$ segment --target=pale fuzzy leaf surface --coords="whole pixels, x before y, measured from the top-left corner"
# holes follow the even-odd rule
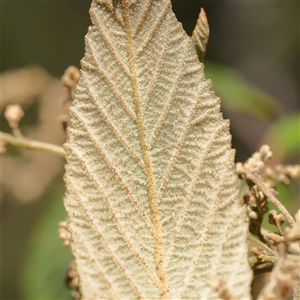
[[[209,36],[209,28],[208,21],[206,15],[206,14],[203,8],[201,8],[195,27],[192,34],[192,40],[197,53],[198,57],[201,62],[203,62],[208,42]]]
[[[248,267],[246,242],[247,226],[244,208],[240,206],[228,121],[223,120],[220,110],[220,102],[213,92],[211,82],[204,77],[203,66],[198,60],[190,38],[185,33],[173,14],[169,0],[93,0],[90,12],[92,22],[85,40],[86,52],[81,64],[82,68],[80,80],[76,90],[76,98],[70,110],[71,126],[68,131],[69,137],[64,147],[67,153],[66,176],[67,191],[65,203],[69,218],[69,228],[73,238],[72,247],[79,275],[83,299],[157,299],[161,298],[182,299],[200,298],[217,299],[217,295],[212,286],[220,279],[224,279],[232,294],[243,299],[248,299],[251,274]]]

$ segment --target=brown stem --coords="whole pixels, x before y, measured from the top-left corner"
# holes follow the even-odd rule
[[[250,172],[247,172],[246,170],[245,174],[247,178],[257,185],[257,186],[263,193],[268,199],[268,200],[276,206],[285,217],[288,222],[292,228],[295,224],[295,222],[293,218],[287,210],[276,197],[272,194],[268,188],[260,178],[259,176],[256,176]]]

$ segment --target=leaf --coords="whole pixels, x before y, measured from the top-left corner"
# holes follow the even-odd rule
[[[67,153],[66,176],[67,191],[65,203],[69,219],[69,229],[72,234],[72,247],[80,280],[81,292],[84,299],[140,299],[218,298],[212,284],[223,278],[232,294],[244,299],[248,298],[251,275],[247,261],[247,227],[245,210],[239,203],[237,179],[228,121],[223,120],[220,110],[220,101],[212,90],[211,81],[204,78],[203,65],[199,63],[190,38],[185,33],[173,14],[169,0],[127,1],[98,0],[93,2],[90,12],[92,22],[85,40],[86,52],[81,64],[82,68],[80,80],[75,92],[75,101],[70,109],[71,125],[68,131],[69,137],[64,147]]]
[[[282,106],[279,100],[262,91],[248,81],[237,71],[231,68],[210,61],[206,61],[205,66],[205,72],[207,77],[212,79],[216,91],[221,97],[223,106],[225,110],[245,113],[255,117],[263,121],[269,122],[278,119],[283,112]]]
[[[198,59],[202,62],[203,62],[206,50],[209,37],[209,28],[208,21],[206,15],[206,14],[203,8],[201,8],[195,27],[192,34],[192,40],[198,56]]]
[[[59,240],[57,232],[58,228],[58,222],[65,218],[65,212],[61,201],[63,192],[61,187],[53,196],[53,201],[47,211],[43,216],[41,220],[36,227],[29,242],[29,245],[22,270],[21,269],[20,286],[22,295],[22,299],[72,299],[70,290],[67,287],[64,282],[72,258],[70,249],[66,249],[63,245],[61,240]]]
[[[262,140],[263,142],[268,144],[271,148],[276,150],[274,153],[276,162],[291,160],[299,154],[300,147],[299,140],[299,135],[300,113],[298,112],[293,112],[286,115],[271,126],[270,127],[265,134]]]

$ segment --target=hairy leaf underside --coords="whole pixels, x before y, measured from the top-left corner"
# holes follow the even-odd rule
[[[72,248],[80,280],[80,285],[83,299],[178,299],[202,298],[217,299],[218,295],[213,287],[220,279],[224,279],[232,294],[243,299],[249,298],[250,273],[247,262],[246,238],[247,228],[245,212],[239,203],[237,180],[234,168],[234,152],[231,148],[231,139],[228,121],[223,120],[220,110],[220,102],[212,90],[211,82],[204,77],[203,66],[198,60],[190,38],[185,33],[173,14],[169,0],[98,0],[92,2],[90,13],[92,22],[85,40],[86,52],[81,64],[82,68],[80,80],[76,90],[76,98],[70,110],[71,126],[68,131],[69,138],[64,147],[67,153],[66,175],[67,191],[65,202],[69,220],[69,229],[72,234]]]

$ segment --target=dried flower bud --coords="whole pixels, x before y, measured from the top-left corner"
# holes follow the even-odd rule
[[[294,285],[295,281],[299,280],[300,270],[300,264],[292,261],[287,260],[282,256],[278,258],[278,259],[268,282],[264,287],[258,299],[289,299],[288,297]],[[297,300],[298,298],[292,298]]]
[[[281,236],[275,233],[270,232],[266,234],[266,237],[270,244],[276,245],[284,241],[284,238]]]
[[[254,220],[258,219],[258,216],[256,212],[252,211],[250,211],[248,215],[250,219],[256,219]]]
[[[295,216],[295,218],[296,222],[292,228],[290,227],[285,227],[284,230],[284,234],[283,232],[284,239],[287,244],[292,243],[290,242],[300,241],[300,211],[299,209]]]
[[[295,179],[299,177],[300,177],[300,165],[287,165],[286,168],[286,174],[292,178]]]
[[[255,165],[257,161],[258,160],[254,157],[250,157],[247,162],[247,165]]]
[[[281,182],[286,185],[289,185],[290,183],[290,179],[283,173],[281,174],[279,174],[278,178],[280,182]]]
[[[11,104],[6,107],[4,114],[4,115],[8,122],[10,127],[13,129],[19,128],[18,127],[18,125],[21,119],[23,118],[24,114],[24,113],[20,105],[18,104]]]
[[[253,158],[256,162],[257,161],[261,159],[261,154],[258,152],[254,152],[252,155],[252,160]]]
[[[285,219],[283,215],[281,214],[276,214],[278,213],[274,210],[271,210],[269,214],[269,223],[273,225],[280,226],[285,222]]]
[[[218,294],[220,299],[225,300],[225,299],[232,300],[237,300],[238,298],[233,295],[232,294],[225,280],[223,279],[219,279],[218,283],[214,288],[215,290]]]
[[[236,170],[238,174],[243,174],[244,172],[244,168],[242,163],[238,162],[237,164],[236,162]]]
[[[62,77],[62,81],[64,85],[70,88],[74,88],[76,84],[77,84],[80,77],[80,72],[77,68],[73,66],[69,66],[66,70],[63,76]]]
[[[260,149],[259,151],[262,161],[266,161],[270,159],[271,159],[271,158],[273,154],[271,150],[270,151],[270,146],[268,145],[263,145]]]
[[[275,210],[271,210],[269,214],[268,221],[271,225],[276,225],[275,216],[277,216],[277,212]]]
[[[65,279],[65,283],[68,288],[72,289],[71,292],[71,293],[74,298],[74,300],[79,300],[81,299],[81,295],[79,289],[79,280],[77,271],[75,266],[74,259],[71,263],[66,276]]]
[[[259,260],[263,260],[263,257],[266,256],[267,253],[261,248],[259,247],[251,247],[250,249],[250,253],[254,254],[255,255],[256,255]]]
[[[253,195],[251,195],[249,201],[249,205],[251,209],[256,208],[257,208],[257,204],[256,199]]]
[[[69,246],[71,242],[71,234],[68,230],[67,227],[67,223],[66,221],[63,221],[59,222],[59,230],[58,228],[59,237],[63,242],[64,246]]]
[[[277,222],[280,226],[281,225],[285,222],[285,216],[284,218],[283,214],[279,214],[277,217]]]
[[[274,170],[272,168],[268,166],[268,167],[265,168],[264,172],[266,177],[270,177],[274,176]]]
[[[73,300],[80,300],[81,296],[80,292],[75,290],[72,290],[71,292],[71,296],[75,299]]]
[[[242,204],[248,205],[250,200],[250,198],[249,194],[244,194],[242,198]]]
[[[65,114],[61,114],[58,118],[58,121],[61,123],[62,127],[62,128],[65,132],[68,126],[69,120],[69,116]]]
[[[289,243],[292,242],[299,241],[300,239],[300,230],[299,226],[295,225],[297,226],[292,227],[294,228],[285,227],[284,232],[284,238],[285,242]]]
[[[264,167],[264,163],[262,161],[258,161],[257,164],[256,164],[258,169],[262,169]]]

